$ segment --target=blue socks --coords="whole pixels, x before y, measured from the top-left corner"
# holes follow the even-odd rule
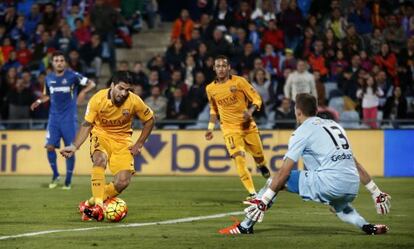
[[[57,167],[57,161],[56,163],[57,157],[56,152],[55,150],[51,151],[47,150],[47,157],[50,165],[53,172],[53,179],[55,179],[60,176],[59,175]]]
[[[66,168],[67,168],[65,181],[65,185],[67,186],[71,184],[71,181],[74,168],[75,162],[75,156],[69,157],[71,158],[66,159]]]

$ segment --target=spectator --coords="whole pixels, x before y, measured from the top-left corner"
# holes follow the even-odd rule
[[[175,90],[176,89],[181,89],[182,93],[184,96],[187,95],[188,91],[188,89],[187,85],[183,82],[182,75],[181,71],[178,69],[174,69],[171,75],[171,81],[167,85],[165,91],[164,90],[164,95],[168,98],[172,97]]]
[[[263,0],[261,6],[257,5],[255,10],[254,11],[251,16],[251,19],[255,21],[258,25],[262,25],[270,21],[271,20],[275,20],[276,18],[275,13],[275,7],[272,1],[270,0]]]
[[[260,49],[264,49],[265,45],[269,44],[272,45],[276,52],[277,51],[281,51],[285,47],[284,42],[284,35],[283,31],[278,28],[276,22],[276,20],[270,20],[268,24],[268,27],[264,32],[260,47],[262,48]]]
[[[6,33],[9,33],[15,26],[16,25],[18,16],[15,8],[14,5],[11,5],[7,6],[4,14],[1,19],[0,23],[4,24],[6,28]]]
[[[406,92],[406,89],[410,91],[411,95],[414,95],[414,76],[413,78],[414,72],[414,37],[411,37],[411,38],[407,40],[407,47],[401,51],[398,57],[398,63],[400,67],[400,78],[404,78],[406,80],[400,80],[403,92]],[[403,82],[407,82],[404,85]]]
[[[25,17],[25,29],[28,33],[29,34],[33,34],[31,33],[35,32],[37,25],[41,22],[42,18],[42,14],[40,12],[39,4],[33,4],[31,7],[30,13],[28,13]]]
[[[228,55],[230,54],[231,46],[228,41],[224,39],[223,33],[223,29],[221,28],[216,28],[213,33],[213,39],[208,42],[207,45],[208,50],[210,55],[215,56],[220,55],[218,54]]]
[[[130,66],[128,61],[124,60],[123,60],[119,62],[117,69],[117,71],[121,71],[128,72],[130,71]]]
[[[148,78],[144,71],[144,67],[142,62],[140,61],[136,61],[134,64],[132,71],[134,74],[134,82],[139,85],[142,86],[143,95],[146,96],[148,93],[149,95],[150,87],[148,82]]]
[[[227,0],[219,0],[217,4],[217,8],[214,13],[213,18],[215,25],[218,26],[228,27],[233,26],[234,21],[233,17],[233,13],[230,9],[228,5]]]
[[[95,5],[92,9],[90,13],[90,18],[92,26],[97,34],[100,35],[102,41],[108,49],[109,57],[108,59],[111,71],[114,72],[116,68],[116,55],[114,42],[115,40],[116,25],[119,19],[119,14],[111,6],[104,4],[104,0],[96,0]]]
[[[314,71],[319,71],[321,76],[322,77],[326,77],[328,73],[328,70],[326,66],[326,60],[324,56],[323,55],[323,49],[324,51],[323,42],[320,40],[316,40],[314,44],[314,52],[311,53],[308,60],[309,64]]]
[[[388,23],[386,28],[385,28],[383,32],[386,42],[390,45],[390,49],[395,52],[397,53],[404,47],[405,43],[405,33],[403,28],[401,24],[397,22],[397,17],[394,15],[390,15],[387,19]]]
[[[59,16],[56,12],[53,4],[51,3],[47,3],[44,8],[44,12],[42,16],[42,23],[45,25],[46,31],[51,32],[56,31],[59,23]]]
[[[86,69],[85,62],[81,59],[78,51],[76,50],[71,50],[69,53],[69,58],[67,63],[70,68],[75,71],[83,75],[84,73],[85,75]]]
[[[192,119],[196,119],[201,111],[202,111],[207,103],[206,92],[205,93],[206,80],[204,75],[202,71],[196,71],[195,74],[195,80],[189,91],[187,96],[188,104],[191,108],[192,111],[189,114],[189,118]]]
[[[261,41],[261,37],[257,29],[256,23],[254,22],[249,22],[248,27],[248,41],[252,43],[254,48],[255,52],[259,52]]]
[[[187,9],[183,9],[181,12],[180,17],[174,23],[172,28],[171,39],[173,41],[178,40],[176,39],[181,39],[185,41],[190,41],[191,39],[191,35],[194,27],[194,23],[189,16],[189,13]]]
[[[266,73],[264,69],[258,69],[254,71],[254,76],[252,82],[253,87],[255,88],[260,95],[262,99],[262,107],[259,109],[264,113],[268,114],[273,107],[273,105],[274,99],[272,99],[273,95],[272,83],[270,79],[266,77]]]
[[[77,42],[74,38],[68,24],[64,23],[61,27],[55,38],[55,48],[63,52],[67,55],[69,51],[77,49]]]
[[[166,62],[171,69],[174,68],[178,68],[182,66],[181,64],[185,59],[186,53],[181,39],[175,39],[172,44],[167,50],[165,56]]]
[[[295,116],[293,108],[292,108],[290,99],[286,98],[283,98],[281,103],[279,107],[276,109],[275,124],[273,128],[278,129],[294,129],[295,127]]]
[[[364,0],[356,0],[354,1],[354,5],[353,7],[348,15],[348,22],[353,24],[356,28],[356,30],[358,34],[365,35],[372,32],[371,13],[369,9],[366,5],[366,1]]]
[[[184,82],[187,86],[188,89],[193,85],[194,81],[194,75],[196,68],[196,66],[194,58],[192,55],[187,55],[185,62],[184,75]]]
[[[28,64],[32,59],[32,54],[31,50],[27,48],[27,45],[25,40],[24,39],[20,39],[18,45],[18,50],[16,51],[17,61],[24,67],[28,65]]]
[[[73,36],[78,41],[80,48],[91,41],[91,37],[92,35],[88,27],[84,25],[84,21],[80,18],[76,18],[78,19],[75,19],[75,28],[73,32]]]
[[[244,47],[243,53],[239,60],[238,59],[238,64],[235,68],[239,70],[237,71],[247,72],[247,73],[251,71],[252,70],[254,66],[254,62],[256,58],[260,58],[259,55],[260,54],[255,53],[253,49],[253,45],[250,43],[246,43]]]
[[[301,35],[302,26],[304,21],[301,11],[297,7],[296,0],[289,1],[289,6],[287,10],[281,13],[280,18],[280,26],[283,27],[285,42],[286,47],[290,48],[293,50],[295,50],[300,41]]]
[[[326,60],[326,66],[330,66],[329,65],[335,58],[337,49],[337,40],[332,29],[327,29],[325,33],[325,35],[323,39],[323,46],[324,50],[323,54]]]
[[[248,24],[250,21],[251,16],[252,12],[251,8],[249,4],[246,0],[244,0],[240,2],[237,10],[234,14],[235,25],[247,29]]]
[[[9,91],[7,98],[8,106],[9,119],[14,120],[30,119],[30,107],[31,103],[35,100],[35,97],[31,91],[27,88],[25,88],[24,84],[23,79],[17,79],[15,87]],[[26,124],[13,123],[8,127],[11,129],[26,129],[28,128]]]
[[[172,92],[172,96],[168,99],[167,108],[167,119],[170,120],[180,120],[180,121],[189,119],[189,117],[188,113],[190,113],[189,106],[185,98],[181,89],[177,88]],[[178,123],[179,126],[182,130],[186,125],[186,123]]]
[[[397,60],[396,56],[392,51],[391,53],[390,48],[387,43],[383,43],[381,46],[381,50],[379,54],[377,54],[374,58],[375,64],[376,64],[382,69],[386,71],[389,76],[393,79],[394,84],[398,84],[397,71]]]
[[[85,63],[88,68],[88,72],[91,72],[97,77],[101,76],[100,75],[102,63],[102,55],[103,49],[100,37],[97,33],[91,36],[91,41],[85,44],[80,50],[81,58]]]
[[[198,29],[193,29],[191,35],[191,39],[186,42],[185,45],[185,50],[189,53],[193,55],[195,55],[197,52],[199,46],[202,41],[201,36],[200,30]]]
[[[310,56],[312,50],[312,46],[314,41],[314,32],[312,28],[308,27],[305,29],[304,35],[298,46],[296,50],[290,49],[295,52],[295,57],[302,59],[307,58]]]
[[[151,96],[145,99],[145,103],[153,110],[156,120],[161,121],[165,119],[167,114],[167,99],[163,96],[161,95],[161,91],[160,86],[156,85],[155,85],[151,87]],[[158,127],[162,127],[161,125],[157,125]]]
[[[45,82],[46,74],[45,72],[41,72],[37,77],[35,82],[31,88],[31,92],[35,95],[35,99],[39,99],[43,94],[45,90]],[[42,120],[48,119],[49,107],[49,102],[48,102],[41,105],[33,111],[32,115],[34,119],[44,119]]]
[[[365,124],[374,129],[378,128],[377,122],[379,101],[379,97],[384,95],[383,91],[378,87],[376,82],[372,76],[367,76],[369,77],[364,78],[362,87],[357,91],[358,98],[362,101],[363,117]]]
[[[286,69],[290,69],[291,71],[295,70],[297,66],[297,62],[296,59],[293,54],[293,50],[292,50],[288,48],[286,49],[285,50],[285,56],[281,63],[281,67],[280,71],[279,76],[283,74],[281,73]]]
[[[3,71],[8,71],[10,67],[11,68],[15,68],[19,73],[22,69],[22,65],[17,61],[17,58],[16,51],[12,50],[14,51],[11,51],[8,59],[3,65],[2,67]]]
[[[66,21],[69,26],[71,31],[73,31],[77,28],[76,23],[75,23],[77,19],[83,20],[84,13],[80,9],[78,5],[74,4],[71,7],[70,14],[66,16]]]
[[[287,79],[284,88],[284,94],[287,99],[295,100],[297,93],[308,93],[314,95],[317,99],[317,93],[315,83],[314,76],[307,71],[307,65],[305,61],[299,60],[297,64],[297,70],[290,74]]]
[[[356,30],[354,25],[350,24],[347,28],[346,33],[347,31],[347,34],[344,40],[344,52],[349,56],[356,54],[365,47],[364,42],[361,36],[359,36]]]
[[[369,39],[370,43],[370,53],[374,55],[379,53],[381,49],[381,44],[385,43],[385,39],[380,28],[375,28]]]
[[[278,55],[274,52],[273,47],[271,44],[266,44],[265,47],[265,52],[263,56],[262,54],[262,61],[265,68],[268,74],[273,75],[271,76],[276,76],[277,74],[281,74],[280,63],[280,59]]]
[[[407,102],[406,98],[402,95],[402,92],[400,87],[395,87],[392,96],[388,97],[384,107],[384,120],[390,120],[393,125],[394,128],[399,128],[400,122],[394,120],[398,120],[405,119],[407,116]]]
[[[373,64],[371,60],[368,56],[367,52],[365,50],[361,50],[359,54],[361,59],[361,68],[368,72],[371,72],[373,67]]]
[[[14,41],[16,43],[21,39],[27,39],[29,38],[29,34],[25,29],[25,23],[24,16],[20,15],[19,15],[17,19],[16,26],[11,30],[9,35]]]
[[[325,26],[326,29],[331,29],[334,33],[336,38],[339,39],[343,39],[346,35],[346,34],[345,30],[348,25],[348,23],[346,19],[342,14],[340,9],[339,8],[335,8],[332,10],[332,14],[330,19],[326,21]]]

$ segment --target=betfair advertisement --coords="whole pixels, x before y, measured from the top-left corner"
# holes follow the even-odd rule
[[[147,141],[141,154],[135,157],[135,169],[137,175],[237,175],[236,169],[227,153],[220,130],[215,132],[213,140],[208,141],[204,140],[204,131],[183,131],[154,131]],[[51,171],[47,159],[45,146],[45,131],[1,131],[0,136],[0,175],[50,175]],[[372,176],[384,176],[384,131],[347,131],[354,154]],[[270,169],[275,172],[281,167],[292,131],[262,131],[261,136],[266,159]],[[92,165],[89,152],[89,141],[88,138],[76,154],[75,175],[89,175]],[[253,159],[248,155],[247,164],[253,174],[258,174]],[[64,158],[58,155],[58,163],[59,171],[64,173],[66,168]],[[135,131],[133,137],[134,142],[141,131]],[[296,168],[303,169],[303,165],[300,160]]]

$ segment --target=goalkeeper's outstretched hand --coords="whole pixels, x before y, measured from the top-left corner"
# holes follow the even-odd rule
[[[266,211],[268,207],[267,206],[262,200],[258,199],[252,199],[254,200],[244,202],[244,204],[246,204],[251,205],[243,210],[245,211],[246,217],[252,220],[252,221],[259,222],[259,223],[263,221],[265,211]]]
[[[390,212],[391,204],[391,196],[386,193],[382,192],[378,195],[372,195],[376,208],[376,210],[378,214],[382,214],[384,215],[389,213]]]

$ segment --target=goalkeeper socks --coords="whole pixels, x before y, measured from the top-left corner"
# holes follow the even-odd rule
[[[105,185],[104,200],[114,197],[117,197],[115,196],[119,195],[119,193],[115,188],[115,186],[113,182],[108,183],[110,184]]]
[[[59,175],[57,167],[57,163],[56,160],[57,158],[56,151],[54,150],[51,151],[47,150],[47,157],[50,165],[53,172],[53,179],[56,179]]]
[[[243,228],[249,229],[249,228],[253,227],[256,222],[246,217],[240,224]]]
[[[71,181],[73,173],[75,162],[75,156],[69,157],[71,158],[66,159],[66,172],[65,185],[68,186],[71,184]]]
[[[246,164],[246,160],[244,156],[237,156],[232,160],[234,160],[236,165],[237,171],[242,182],[244,186],[250,194],[255,194],[256,192],[252,178],[250,172],[247,167]]]
[[[95,204],[102,206],[103,205],[103,201],[105,189],[105,170],[103,167],[95,166],[92,169],[91,178],[91,182],[92,194],[94,198],[95,202]]]
[[[358,227],[362,229],[363,225],[370,224],[361,216],[360,216],[358,212],[354,209],[352,211],[348,213],[343,212],[336,213],[337,217],[341,220],[345,222],[349,223]]]

